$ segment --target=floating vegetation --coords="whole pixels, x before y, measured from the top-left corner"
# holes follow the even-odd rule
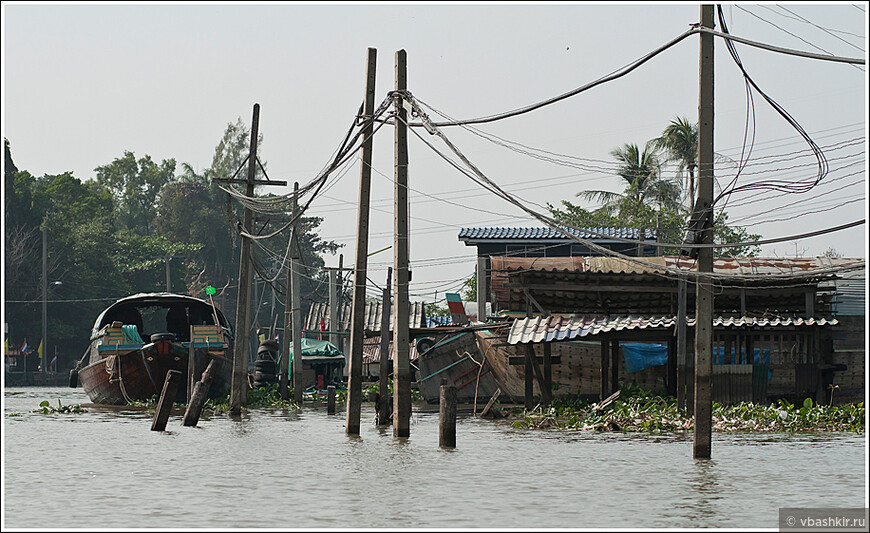
[[[530,411],[514,409],[512,427],[534,429],[551,428],[567,430],[618,431],[635,432],[676,432],[693,430],[694,419],[678,411],[675,398],[659,396],[633,387],[626,387],[620,390],[620,397],[607,408],[601,410],[598,405],[575,398],[557,398],[549,408],[540,408]],[[784,399],[768,405],[764,405],[747,402],[731,405],[722,405],[713,401],[712,426],[715,431],[752,431],[775,432],[824,431],[864,432],[865,427],[865,407],[863,402],[838,406],[816,404],[808,397],[801,405],[795,405]]]
[[[58,398],[58,403],[57,407],[53,407],[48,400],[42,401],[39,409],[32,410],[33,413],[50,414],[75,414],[88,412],[78,404],[66,405],[62,405],[60,398]]]

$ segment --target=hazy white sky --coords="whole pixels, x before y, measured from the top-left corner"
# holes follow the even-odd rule
[[[670,41],[700,19],[698,3],[648,4],[359,4],[50,4],[3,2],[3,136],[9,139],[16,166],[37,176],[72,171],[78,179],[93,179],[95,168],[123,155],[123,151],[207,167],[226,125],[240,117],[249,125],[254,102],[260,104],[261,157],[271,178],[306,183],[328,162],[363,100],[367,47],[378,49],[377,101],[394,87],[394,52],[404,48],[408,58],[408,88],[417,98],[458,119],[500,113],[559,95],[619,69]],[[485,132],[539,149],[591,160],[581,169],[547,163],[499,147],[457,127],[444,132],[486,175],[528,202],[557,204],[584,189],[621,190],[610,151],[625,143],[645,144],[678,115],[697,121],[699,37],[694,35],[624,77],[535,112],[479,128]],[[757,84],[792,115],[826,152],[831,172],[823,183],[801,195],[734,196],[727,209],[730,219],[767,239],[807,232],[863,219],[866,215],[867,68],[784,55],[737,44],[741,60]],[[542,225],[469,181],[411,134],[410,149],[412,299],[428,299],[454,289],[474,271],[473,250],[457,240],[460,227]],[[736,4],[723,6],[729,30],[737,36],[807,52],[866,58],[867,4]],[[755,93],[755,147],[742,180],[809,178],[815,171],[806,143]],[[715,152],[739,160],[747,111],[744,81],[721,39],[716,39]],[[308,213],[324,217],[321,237],[343,243],[344,265],[353,263],[359,166],[354,162]],[[375,139],[370,251],[392,244],[393,129],[384,127]],[[867,228],[865,224],[842,232],[764,247],[763,256],[819,255],[830,247],[849,257],[866,256]],[[393,255],[388,250],[370,258],[370,278],[381,284]],[[762,164],[778,154],[782,160],[774,167]],[[327,265],[336,266],[338,257],[326,257]]]

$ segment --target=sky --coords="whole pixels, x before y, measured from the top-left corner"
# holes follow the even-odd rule
[[[69,171],[82,180],[94,179],[94,169],[123,156],[125,152],[188,163],[199,171],[209,166],[225,127],[239,118],[250,127],[253,105],[260,104],[259,128],[264,140],[258,151],[270,178],[291,184],[259,191],[281,194],[310,181],[330,161],[364,98],[367,48],[377,49],[377,103],[393,88],[395,51],[406,50],[408,90],[420,101],[453,118],[464,119],[503,113],[571,91],[625,66],[668,43],[700,20],[696,3],[279,3],[63,3],[3,2],[2,129],[17,167],[38,176]],[[508,149],[460,127],[444,128],[443,133],[482,173],[538,211],[566,200],[592,208],[575,196],[582,190],[622,191],[611,150],[630,142],[642,146],[678,116],[697,121],[699,36],[692,35],[621,78],[532,112],[478,127],[478,131],[583,164],[566,166]],[[790,114],[825,153],[830,171],[822,182],[803,194],[746,193],[731,195],[725,208],[731,222],[769,239],[805,234],[866,218],[867,67],[777,53],[736,44],[744,68],[759,87]],[[409,138],[411,300],[432,301],[454,291],[475,271],[474,250],[458,240],[459,228],[491,226],[539,227],[543,224],[472,182],[412,133]],[[715,172],[727,183],[748,150],[747,131],[755,138],[738,185],[762,179],[809,180],[817,170],[806,141],[756,92],[749,108],[743,76],[720,38],[715,39],[715,152],[722,156]],[[827,2],[823,4],[722,4],[729,32],[737,36],[783,48],[839,57],[866,58],[867,4]],[[381,285],[392,262],[393,202],[393,130],[384,126],[374,138],[369,252],[369,278]],[[360,163],[353,159],[312,204],[308,214],[323,217],[320,237],[340,243],[345,267],[354,263]],[[846,230],[763,246],[762,257],[812,257],[833,249],[845,257],[866,257],[868,228],[863,224]],[[446,146],[422,131],[421,135],[446,153]],[[325,256],[327,266],[338,266],[338,256]]]

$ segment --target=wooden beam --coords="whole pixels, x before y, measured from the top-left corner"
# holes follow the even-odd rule
[[[536,284],[514,283],[507,283],[502,286],[511,289],[538,290],[569,292],[627,292],[634,293],[638,292],[653,293],[677,293],[677,287],[655,286],[651,287],[647,284],[641,285],[607,285],[585,284]]]
[[[254,185],[286,186],[289,184],[285,181],[279,180],[258,180],[256,179],[251,181]],[[212,181],[221,183],[225,183],[246,184],[250,182],[246,179],[242,179],[238,178],[233,179],[229,178],[213,178]]]

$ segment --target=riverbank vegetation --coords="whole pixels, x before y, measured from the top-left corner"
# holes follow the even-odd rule
[[[538,429],[549,428],[567,430],[615,431],[634,432],[676,432],[693,430],[693,418],[679,411],[675,398],[661,396],[632,387],[623,387],[618,399],[605,409],[598,409],[599,404],[568,397],[555,399],[551,407],[527,411],[517,408],[510,416],[514,419],[511,424],[517,428]],[[863,433],[865,429],[865,407],[863,402],[838,406],[817,404],[807,397],[802,403],[794,404],[784,399],[765,405],[746,402],[730,405],[713,404],[712,419],[714,431],[800,432],[807,431],[834,431]]]

